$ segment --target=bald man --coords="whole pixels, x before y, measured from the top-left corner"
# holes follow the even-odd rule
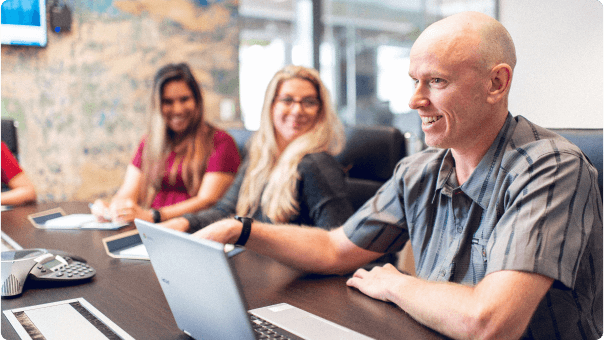
[[[421,323],[451,338],[544,339],[598,339],[602,334],[602,201],[597,184],[597,172],[578,148],[557,135],[508,112],[508,97],[516,58],[511,36],[499,22],[480,13],[462,13],[437,22],[423,32],[411,49],[409,74],[416,86],[409,105],[419,113],[429,149],[403,159],[388,182],[340,228],[328,232],[320,229],[252,223],[247,247],[304,271],[323,273],[348,273],[388,252],[398,252],[409,239],[414,252],[417,277],[405,275],[389,264],[369,271],[358,269],[346,284],[376,299],[393,302]],[[242,223],[233,219],[220,221],[201,230],[194,235],[226,243],[234,243],[242,232]]]

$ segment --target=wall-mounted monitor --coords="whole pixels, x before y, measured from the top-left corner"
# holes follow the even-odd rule
[[[23,45],[46,46],[47,42],[46,5],[46,0],[6,0],[1,4],[0,33],[1,44],[12,45]]]

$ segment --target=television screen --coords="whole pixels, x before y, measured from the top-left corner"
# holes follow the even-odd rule
[[[1,4],[0,25],[0,39],[2,44],[15,45],[23,45],[46,46],[47,40],[46,9],[46,0],[6,0]]]

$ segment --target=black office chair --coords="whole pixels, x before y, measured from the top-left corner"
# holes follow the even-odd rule
[[[6,144],[8,148],[17,159],[19,159],[18,154],[17,125],[15,121],[11,119],[6,119],[2,118],[1,121],[1,140]]]
[[[392,176],[394,168],[399,160],[406,156],[405,140],[401,132],[394,127],[380,126],[345,126],[346,145],[343,151],[334,158],[341,164],[347,175],[347,181],[351,203],[355,211],[375,194],[381,185]],[[234,139],[240,152],[241,158],[245,158],[247,144],[254,131],[238,128],[226,130]]]
[[[355,211],[376,193],[379,188],[392,176],[394,169],[399,160],[406,156],[406,150],[404,136],[397,128],[386,126],[368,126],[358,125],[345,127],[346,143],[344,150],[334,158],[344,167],[347,174],[347,181],[349,193],[349,198]]]
[[[582,151],[596,168],[598,171],[598,179],[600,194],[602,194],[603,186],[603,129],[567,129],[549,129],[559,134],[580,148]]]

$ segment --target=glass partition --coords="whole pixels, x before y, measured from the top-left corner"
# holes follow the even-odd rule
[[[343,122],[348,125],[363,124],[395,126],[404,132],[410,144],[410,151],[416,151],[422,148],[423,135],[417,114],[407,106],[413,87],[408,75],[409,51],[414,41],[427,25],[451,14],[469,10],[479,11],[497,18],[497,0],[338,0],[240,0],[240,97],[242,116],[247,129],[257,129],[265,90],[269,80],[278,69],[291,63],[319,68],[322,79],[331,92],[334,104]],[[320,40],[319,57],[319,65],[312,65],[313,59],[309,54],[314,52],[309,41],[318,36]],[[319,32],[312,32],[313,12],[308,6],[320,6],[320,19]]]

